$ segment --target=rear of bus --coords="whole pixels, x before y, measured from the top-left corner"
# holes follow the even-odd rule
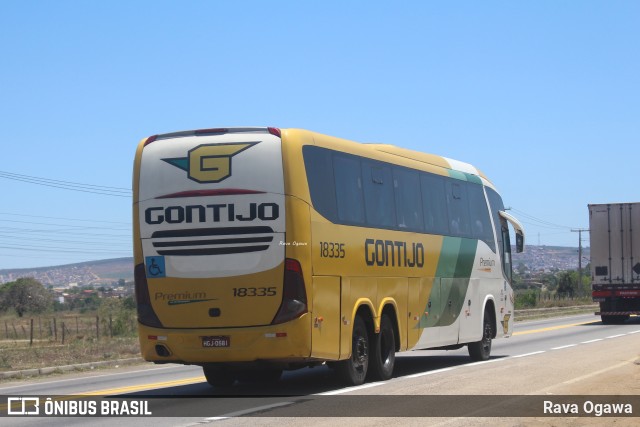
[[[309,320],[302,270],[297,260],[285,258],[285,229],[286,219],[281,132],[274,128],[232,128],[201,130],[160,135],[141,141],[137,150],[134,171],[134,234],[135,280],[141,350],[145,360],[161,363],[167,362],[204,365],[224,367],[244,362],[248,365],[306,358],[310,353]]]

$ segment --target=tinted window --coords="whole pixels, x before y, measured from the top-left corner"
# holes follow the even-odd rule
[[[492,225],[492,219],[497,226],[498,246],[504,242],[500,228],[501,223],[498,211],[504,209],[500,196],[492,189],[486,188],[490,209],[488,211],[483,185],[414,170],[314,146],[304,146],[303,153],[312,204],[319,213],[334,223],[361,225],[404,231],[414,231],[484,240],[495,252],[496,246]]]
[[[500,218],[499,211],[504,210],[504,207],[502,199],[495,191],[487,187],[486,190],[488,199],[490,204],[491,214],[496,230],[497,246],[500,252],[501,258],[504,259],[503,232],[502,228],[506,226],[505,221]],[[508,229],[507,231],[507,237],[508,235]]]
[[[332,157],[332,153],[328,150],[312,146],[304,146],[303,149],[304,160],[312,204],[317,211],[326,218],[333,222],[337,221],[337,212]]]
[[[360,165],[360,161],[356,156],[335,155],[333,164],[334,168],[335,186],[338,216],[339,220],[346,223],[352,223],[357,224],[364,223],[364,213],[362,183]]]
[[[372,162],[364,160],[362,163],[362,172],[366,213],[366,221],[369,225],[392,228],[396,225],[396,221],[394,203],[393,182],[391,168],[383,163],[377,162]]]
[[[447,235],[450,233],[449,228],[449,223],[447,210],[445,184],[445,178],[436,175],[426,174],[421,174],[421,187],[424,216],[424,221],[425,231],[429,233]]]
[[[470,237],[470,222],[466,183],[463,181],[451,180],[446,183],[446,199],[448,211],[450,233],[454,236],[466,237]]]
[[[493,222],[495,225],[496,230],[496,234],[498,241],[498,247],[502,247],[501,218],[499,215],[499,211],[504,210],[504,205],[501,197],[492,189],[487,187],[486,190],[489,201]]]
[[[495,253],[495,245],[493,237],[493,230],[489,213],[482,186],[477,184],[468,184],[469,209],[470,215],[470,222],[472,237],[482,240],[488,244]]]
[[[398,168],[393,169],[397,224],[400,229],[423,231],[423,222],[422,205],[419,178],[418,173],[409,169]]]

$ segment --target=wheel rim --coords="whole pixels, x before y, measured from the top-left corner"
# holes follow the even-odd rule
[[[482,342],[483,349],[485,353],[489,352],[491,348],[492,332],[492,330],[490,322],[486,322],[484,326],[484,332]]]
[[[359,335],[354,337],[353,345],[352,360],[354,368],[359,372],[364,372],[368,357],[368,344],[366,339],[363,335]]]

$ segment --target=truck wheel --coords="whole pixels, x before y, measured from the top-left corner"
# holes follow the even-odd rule
[[[389,317],[385,314],[381,319],[380,331],[372,341],[371,360],[371,376],[375,379],[384,381],[390,379],[393,373],[395,358],[395,336],[393,324]]]
[[[491,350],[493,333],[493,327],[489,316],[491,315],[490,310],[485,310],[483,325],[483,335],[481,341],[473,342],[468,344],[468,351],[472,360],[477,361],[484,361],[489,359]]]
[[[370,350],[369,337],[366,325],[360,316],[356,316],[354,322],[352,337],[352,344],[351,355],[349,359],[338,362],[337,366],[339,375],[350,385],[359,385],[364,383],[368,368]]]
[[[218,387],[227,387],[231,386],[235,382],[236,378],[235,372],[231,370],[220,367],[203,366],[203,370],[205,377],[207,381],[211,386]]]
[[[622,324],[626,322],[629,318],[629,315],[601,315],[601,319],[603,324]]]

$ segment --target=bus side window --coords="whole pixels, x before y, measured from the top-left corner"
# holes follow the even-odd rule
[[[353,156],[335,155],[333,165],[334,169],[336,198],[337,202],[338,218],[341,222],[356,224],[360,224],[364,223],[364,208],[361,173],[360,160]]]
[[[313,146],[303,146],[303,153],[308,184],[313,206],[319,213],[332,222],[337,222],[337,211],[333,169],[332,160],[332,152],[326,149]]]
[[[504,205],[502,200],[500,196],[492,189],[487,187],[486,190],[487,196],[489,200],[491,213],[491,217],[493,221],[495,228],[496,232],[497,246],[498,251],[503,263],[505,255],[504,251],[504,240],[503,236],[504,234],[502,228],[505,224],[503,219],[500,217],[499,212],[504,209]]]
[[[430,174],[421,174],[420,179],[424,217],[425,231],[429,233],[446,235],[450,234],[449,223],[446,201],[445,179],[439,176]]]
[[[367,225],[391,228],[395,227],[396,223],[394,199],[392,183],[393,182],[391,168],[381,163],[372,162],[364,160],[362,166],[365,206]]]
[[[393,170],[395,199],[397,222],[398,228],[403,229],[417,231],[423,231],[423,217],[419,178],[419,174],[408,169],[395,167]]]
[[[483,187],[478,184],[469,184],[468,189],[469,206],[470,212],[472,237],[478,239],[483,240],[495,253],[495,244],[489,211],[487,207],[487,203],[484,194]]]
[[[447,182],[447,199],[448,211],[450,222],[450,228],[451,232],[454,236],[467,237],[471,237],[469,222],[469,211],[466,187],[462,182]]]

